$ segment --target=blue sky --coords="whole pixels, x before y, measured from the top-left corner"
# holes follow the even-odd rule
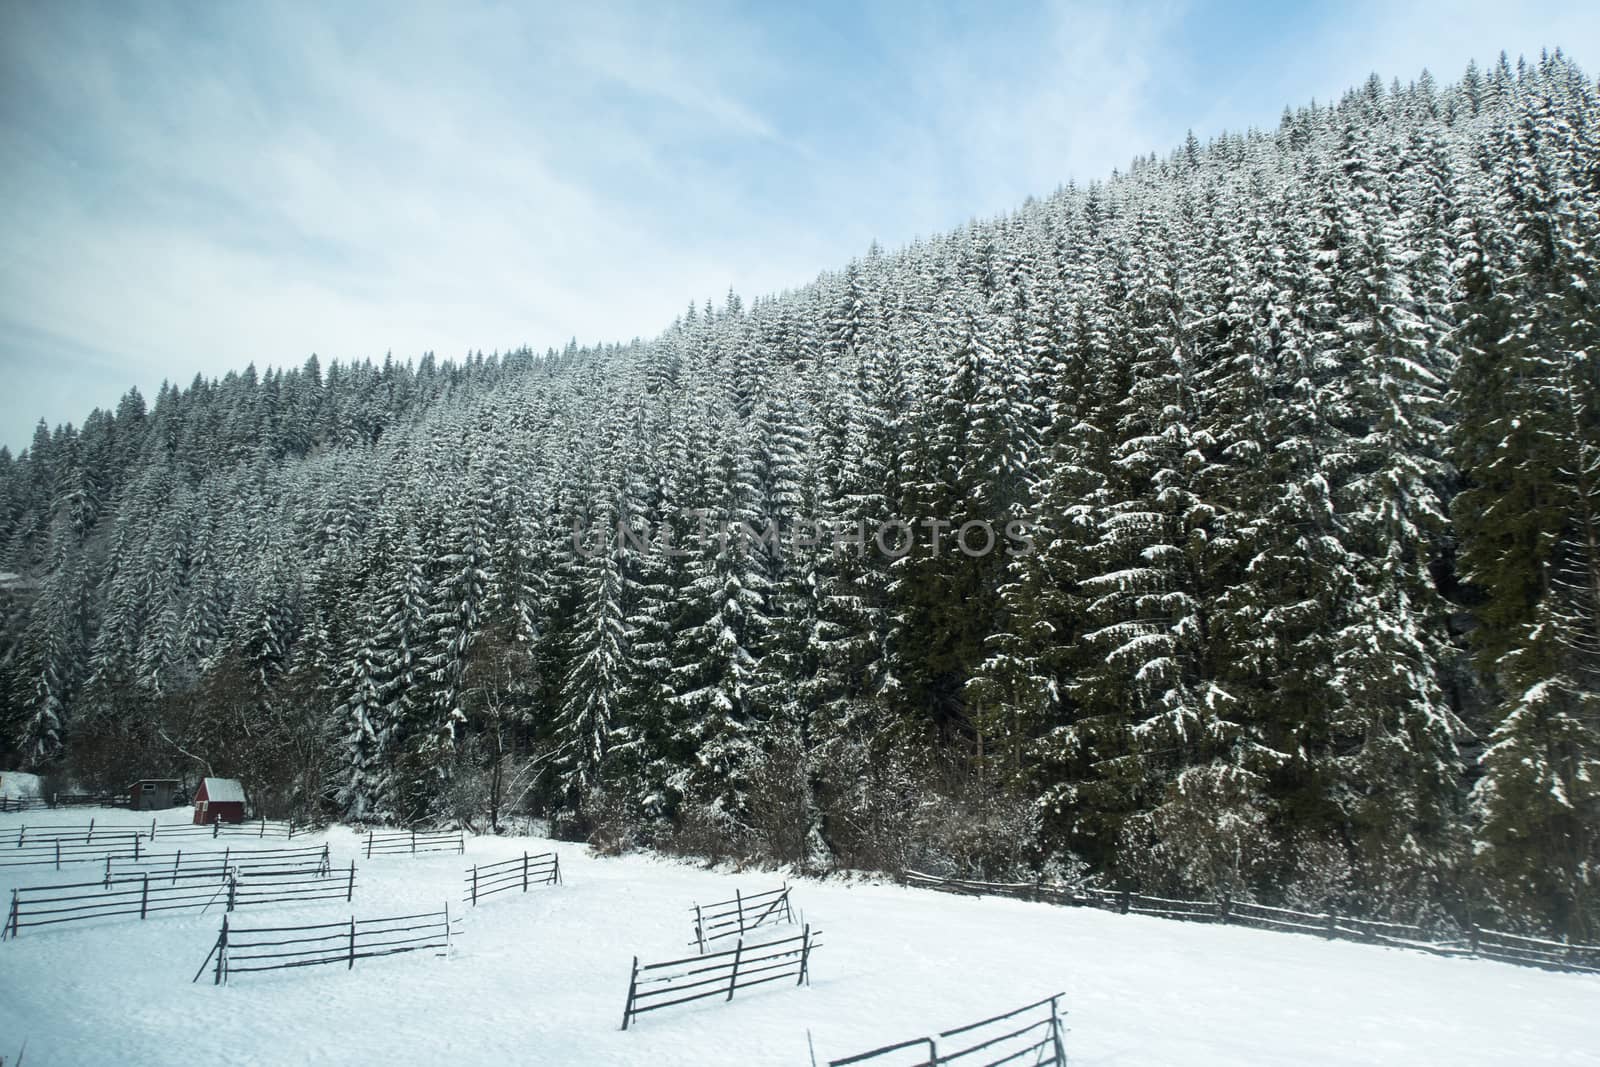
[[[795,5],[60,3],[0,0],[0,445],[25,446],[38,418],[75,422],[135,384],[151,397],[161,380],[303,361],[462,352],[651,336],[692,300],[792,288],[862,252],[874,238],[889,247],[1009,209],[1070,179],[1100,178],[1141,152],[1169,150],[1185,136],[1275,123],[1284,105],[1329,98],[1373,72],[1410,81],[1424,66],[1451,82],[1468,62],[1560,45],[1593,72],[1600,57],[1600,4],[1078,4],[878,3]]]

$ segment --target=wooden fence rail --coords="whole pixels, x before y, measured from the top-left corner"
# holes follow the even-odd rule
[[[457,920],[451,920],[447,902],[443,911],[365,920],[351,917],[349,921],[289,927],[232,928],[225,916],[217,940],[192,981],[197,981],[214,963],[213,984],[224,984],[233,974],[344,963],[349,970],[358,960],[436,948],[448,948]]]
[[[142,920],[158,912],[222,906],[227,912],[239,907],[273,903],[297,903],[330,899],[351,900],[355,883],[355,865],[353,860],[345,878],[314,872],[241,875],[231,872],[219,880],[209,872],[171,877],[145,875],[109,884],[103,881],[17,888],[12,891],[9,909],[0,937],[17,937],[21,929],[118,916],[136,915]]]
[[[1415,925],[1349,917],[1331,913],[1314,913],[1237,901],[1204,901],[1157,897],[1133,892],[1029,883],[997,883],[945,878],[906,869],[902,875],[907,884],[967,895],[995,895],[1074,906],[1088,906],[1124,913],[1302,933],[1334,939],[1423,951],[1434,955],[1472,957],[1557,970],[1600,974],[1600,946],[1528,937],[1469,926],[1464,938],[1451,938]]]
[[[1065,1067],[1067,1062],[1062,1035],[1059,1001],[1063,993],[981,1021],[945,1031],[937,1035],[907,1040],[829,1062],[829,1067],[844,1067],[914,1049],[920,1052],[915,1067],[938,1067],[962,1061],[963,1067],[998,1067],[1003,1064],[1021,1062],[1039,1067]],[[1049,1012],[1030,1022],[1017,1024],[1018,1017],[1047,1008]],[[964,1059],[979,1053],[987,1057],[982,1061]]]
[[[521,857],[484,865],[475,865],[466,871],[466,901],[475,906],[480,898],[520,888],[525,893],[531,885],[556,885],[561,883],[559,856],[553,852],[535,855],[524,852]]]
[[[745,947],[742,940],[731,950],[664,962],[641,965],[635,956],[621,1030],[627,1030],[631,1022],[643,1013],[713,997],[731,1000],[738,990],[794,977],[796,986],[809,984],[809,956],[819,945],[820,930],[814,935],[808,923],[800,936]]]
[[[365,848],[366,857],[389,854],[413,854],[430,851],[454,851],[459,854],[464,854],[464,831],[375,831],[368,832]]]
[[[745,934],[762,926],[782,922],[793,923],[794,919],[790,903],[790,889],[786,884],[779,888],[746,896],[737,891],[734,899],[693,907],[695,939],[689,943],[705,953],[709,944],[728,937],[743,938]]]
[[[7,813],[24,812],[49,807],[48,803],[42,798],[35,796],[25,796],[23,797],[0,797],[0,813]]]

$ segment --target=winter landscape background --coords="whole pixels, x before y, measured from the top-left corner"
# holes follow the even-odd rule
[[[1202,137],[952,232],[864,255],[792,292],[694,303],[659,337],[614,345],[244,369],[124,400],[0,455],[0,763],[93,791],[154,775],[238,775],[263,813],[312,820],[492,826],[511,811],[550,817],[558,837],[721,860],[1061,880],[1275,903],[1446,927],[1468,923],[1596,940],[1600,849],[1600,270],[1600,114],[1593,77],[1554,52],[1400,82],[1374,78],[1332,103],[1289,108],[1275,128]],[[1033,523],[1033,551],[968,554],[932,543],[936,525]],[[829,533],[731,551],[693,538],[705,521]],[[904,522],[920,536],[902,559],[844,533]],[[671,529],[675,553],[624,536],[593,553],[572,532]]]

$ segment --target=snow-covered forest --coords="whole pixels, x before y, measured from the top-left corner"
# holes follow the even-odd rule
[[[1561,55],[1467,71],[1457,84],[1368,82],[1336,103],[1286,111],[1278,128],[1197,139],[1089,186],[1068,186],[1005,217],[861,258],[793,293],[694,304],[657,339],[565,350],[244,370],[46,428],[19,457],[0,450],[0,665],[0,761],[93,789],[165,773],[240,775],[267,814],[485,826],[511,810],[552,817],[560,832],[602,844],[804,865],[1059,877],[1406,918],[1600,937],[1600,97],[1589,77]],[[936,551],[930,533],[1031,519],[1033,551]],[[732,549],[693,537],[707,520],[824,533]],[[573,529],[612,531],[672,531],[675,552],[626,536],[588,545]],[[919,534],[905,556],[882,552],[870,532],[896,521]]]

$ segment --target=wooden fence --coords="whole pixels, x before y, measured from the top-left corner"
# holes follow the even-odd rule
[[[296,826],[289,822],[260,819],[237,823],[224,822],[220,818],[204,824],[174,824],[158,825],[153,819],[149,835],[152,840],[157,839],[203,837],[237,837],[290,840],[298,833],[302,836],[312,831],[307,827]]]
[[[104,881],[18,888],[13,890],[5,925],[0,928],[0,936],[17,937],[22,928],[46,926],[106,917],[137,915],[141,921],[158,912],[222,906],[228,912],[240,907],[272,903],[297,903],[329,899],[351,900],[355,883],[355,866],[353,861],[345,878],[312,872],[241,875],[231,872],[219,879],[211,871],[169,877],[147,874],[110,883]]]
[[[57,793],[50,797],[49,806],[53,808],[74,807],[90,807],[127,808],[131,804],[128,794],[89,793]]]
[[[325,844],[319,847],[243,850],[228,848],[217,850],[178,850],[172,853],[149,853],[138,859],[127,857],[107,857],[104,880],[109,883],[148,873],[154,878],[208,873],[220,879],[230,872],[244,874],[290,873],[297,874],[312,872],[325,875],[332,869],[329,846]]]
[[[963,1067],[993,1067],[1018,1061],[1038,1067],[1065,1067],[1066,1062],[1058,1002],[1063,993],[981,1021],[945,1031],[937,1035],[904,1041],[829,1062],[829,1067],[843,1067],[893,1055],[908,1067],[937,1067],[962,1061]],[[1041,1016],[1030,1022],[1018,1023],[1019,1017],[1038,1011]],[[964,1059],[979,1053],[985,1057],[980,1061]]]
[[[136,882],[119,883],[109,886],[102,882],[76,883],[13,889],[5,926],[0,929],[0,936],[18,937],[21,929],[118,916],[137,915],[141,921],[158,912],[217,906],[229,907],[234,890],[233,879],[221,881],[214,878],[189,878],[168,882],[143,876]]]
[[[737,891],[734,899],[705,905],[696,904],[693,908],[695,919],[694,925],[695,939],[688,944],[698,946],[699,952],[706,952],[708,944],[729,937],[743,938],[746,933],[764,925],[794,921],[789,898],[789,888],[786,884],[780,888],[746,896]]]
[[[364,853],[368,859],[375,855],[396,854],[413,854],[430,851],[454,851],[459,854],[464,854],[464,831],[458,829],[451,831],[369,831]]]
[[[521,857],[484,865],[474,865],[466,873],[466,901],[475,906],[480,898],[519,888],[525,893],[531,885],[555,885],[561,883],[559,856],[553,852],[529,856],[525,851]]]
[[[135,832],[121,834],[103,833],[94,841],[59,838],[28,840],[11,847],[0,846],[0,867],[50,866],[58,870],[64,865],[89,862],[102,863],[109,858],[131,857],[137,860],[143,853],[140,833]]]
[[[310,832],[310,828],[289,823],[260,820],[232,825],[218,821],[206,824],[161,824],[153,817],[147,825],[143,822],[99,823],[92,818],[87,824],[24,825],[0,829],[0,850],[48,840],[76,841],[87,844],[113,836],[139,835],[149,841],[170,839],[236,837],[291,840],[297,833],[303,837]]]
[[[236,906],[242,907],[275,903],[302,903],[320,900],[342,899],[347,902],[352,901],[356,872],[353,859],[342,877],[329,871],[316,871],[256,873],[244,872],[237,876],[237,888],[234,900]]]
[[[49,798],[36,796],[16,797],[0,797],[0,813],[24,812],[33,810],[87,806],[110,807],[129,807],[128,797],[108,794],[62,794],[58,793]]]
[[[731,1000],[737,990],[794,977],[796,986],[809,984],[809,956],[819,945],[820,930],[814,936],[808,923],[800,936],[745,947],[741,940],[733,950],[641,966],[635,956],[621,1030],[627,1030],[631,1022],[643,1013],[713,997]]]
[[[343,963],[350,969],[357,960],[449,946],[453,931],[447,903],[441,912],[362,920],[289,927],[230,928],[225,916],[219,936],[192,981],[197,981],[214,964],[214,984],[223,984],[234,974]]]
[[[1439,956],[1472,957],[1557,970],[1600,974],[1600,945],[1534,938],[1468,926],[1464,936],[1448,937],[1419,926],[1225,900],[1203,901],[1152,896],[1133,892],[1032,883],[996,883],[934,876],[909,870],[902,872],[906,884],[967,895],[993,895],[1072,906],[1088,906],[1122,913],[1310,934],[1320,937],[1423,951]]]
[[[64,842],[87,844],[113,837],[124,838],[131,834],[147,836],[143,823],[99,823],[92,818],[87,824],[72,824],[22,825],[0,829],[0,850],[48,841],[60,840]]]

